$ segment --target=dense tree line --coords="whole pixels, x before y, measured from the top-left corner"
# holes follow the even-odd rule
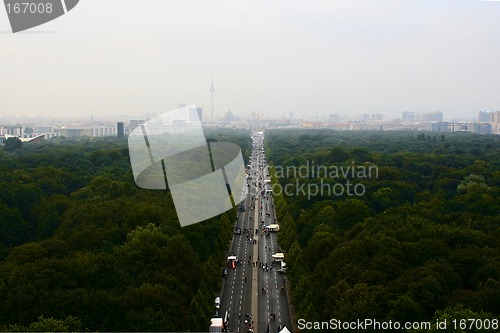
[[[309,198],[303,195],[282,195],[275,198],[277,214],[282,226],[279,241],[287,256],[288,275],[292,286],[292,302],[296,309],[298,318],[314,321],[323,321],[335,318],[345,321],[368,318],[401,322],[433,321],[437,319],[500,318],[500,137],[456,133],[435,137],[433,133],[397,132],[337,132],[313,130],[273,130],[266,133],[268,159],[272,165],[271,175],[288,166],[305,166],[308,161],[327,166],[376,165],[379,171],[378,178],[356,179],[367,188],[363,196],[314,195]],[[273,179],[275,188],[291,184],[296,180],[283,174]],[[321,180],[310,175],[299,180],[308,184],[316,183]],[[326,183],[344,182],[344,177],[326,179]],[[448,325],[448,332],[459,332]],[[462,332],[478,332],[482,330],[463,330]]]
[[[129,160],[127,141],[113,138],[58,138],[39,144],[10,145],[0,151],[0,331],[205,331],[214,312],[213,297],[219,292],[221,283],[220,270],[232,231],[232,223],[236,216],[236,211],[229,211],[208,221],[183,228],[179,224],[169,191],[142,190],[135,186]],[[221,131],[206,132],[207,138],[238,143],[247,158],[251,145],[249,132]]]

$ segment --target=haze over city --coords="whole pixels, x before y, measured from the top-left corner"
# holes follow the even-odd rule
[[[294,116],[300,118],[341,114],[382,113],[387,117],[401,117],[402,111],[443,112],[446,118],[474,118],[480,110],[500,110],[500,34],[500,2],[491,1],[407,0],[389,1],[192,1],[186,2],[111,0],[82,0],[77,8],[61,18],[25,32],[11,34],[6,13],[0,14],[0,116],[83,117],[93,115],[144,115],[164,112],[178,107],[181,103],[198,105],[210,112],[210,85],[213,79],[215,115],[222,116],[229,110],[244,117],[256,111],[268,117]]]

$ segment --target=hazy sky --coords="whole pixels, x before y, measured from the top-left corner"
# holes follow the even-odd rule
[[[241,0],[80,0],[79,4],[67,14],[47,24],[12,35],[4,7],[0,8],[0,115],[67,116],[161,113],[176,108],[180,103],[201,105],[210,114],[210,84],[213,72],[215,87],[215,114],[223,114],[229,109],[238,115],[249,115],[253,110],[269,117],[293,114],[294,118],[322,116],[335,113],[356,115],[373,111],[395,117],[403,111],[443,111],[446,117],[475,117],[478,110],[500,110],[500,2],[464,0],[345,0],[341,1]]]

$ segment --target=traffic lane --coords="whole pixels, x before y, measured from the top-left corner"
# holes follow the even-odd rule
[[[273,295],[277,297],[275,301],[276,316],[274,320],[276,328],[276,330],[278,325],[280,329],[285,325],[291,330],[291,319],[289,309],[288,300],[288,296],[286,292],[286,280],[284,274],[277,273],[282,263],[276,262],[273,268],[273,273],[271,281],[271,286],[272,284],[277,292]],[[271,248],[274,253],[281,252],[277,239],[278,238],[278,234],[274,232],[270,234],[270,238]],[[274,198],[270,197],[270,207],[269,211],[274,218],[275,214],[273,199]]]
[[[237,254],[241,262],[236,269],[236,277],[234,281],[235,286],[240,285],[240,293],[232,294],[234,303],[233,304],[233,314],[230,327],[234,332],[245,332],[248,330],[248,326],[245,320],[250,320],[248,316],[251,312],[251,290],[252,284],[251,279],[253,266],[252,261],[253,243],[253,222],[250,218],[254,213],[253,209],[248,209],[245,215],[246,217],[242,226],[243,230],[242,234],[236,236],[240,238],[237,243]],[[251,201],[248,201],[249,206]]]
[[[280,274],[277,273],[277,265],[268,264],[268,269],[262,269],[261,274],[262,275],[261,282],[265,286],[266,290],[263,294],[261,310],[259,313],[259,318],[262,318],[260,325],[261,329],[267,329],[267,325],[269,325],[270,330],[273,331],[283,327],[283,325],[290,327],[290,320],[288,312],[288,305],[285,291],[284,290],[284,283]]]
[[[250,312],[251,300],[251,280],[249,277],[250,271],[245,263],[240,263],[235,269],[231,269],[233,273],[227,279],[231,279],[230,288],[226,288],[226,294],[229,304],[228,308],[231,316],[230,327],[233,331],[238,332],[241,328],[241,317],[242,315]],[[222,316],[225,313],[221,313]]]
[[[291,320],[288,308],[288,301],[286,293],[284,278],[281,274],[278,274],[277,270],[280,266],[280,263],[270,264],[268,261],[267,268],[262,270],[263,277],[260,282],[266,286],[267,292],[264,294],[266,298],[265,303],[259,314],[259,318],[262,318],[260,325],[261,329],[272,332],[281,328],[285,325],[291,329]],[[277,234],[273,232],[267,237],[263,238],[263,256],[266,260],[269,258],[268,251],[272,254],[280,251],[277,241]],[[273,199],[271,195],[266,200],[267,205],[263,203],[263,212],[267,225],[269,221],[274,222],[275,220]],[[270,216],[266,216],[268,212]]]
[[[252,223],[248,217],[245,221],[245,232],[240,236],[242,245],[241,248],[243,252],[240,255],[241,264],[236,268],[241,271],[241,278],[240,282],[242,286],[238,308],[238,324],[236,327],[235,332],[246,332],[249,324],[244,321],[250,320],[248,316],[251,312],[251,285],[252,287],[251,276],[253,267],[251,263],[253,251],[253,240],[251,236],[252,234]],[[252,216],[253,211],[249,209],[247,216]]]
[[[269,239],[262,233],[260,238],[261,244],[259,250],[260,263],[259,266],[259,281],[261,289],[259,312],[259,325],[260,331],[265,332],[268,328],[268,324],[271,330],[272,325],[270,316],[273,311],[274,295],[275,291],[272,285],[271,277],[272,269],[270,265],[272,252],[272,248],[270,245]]]
[[[237,256],[241,262],[235,269],[228,267],[229,273],[225,284],[223,296],[223,309],[230,312],[229,326],[230,330],[237,332],[244,331],[244,327],[241,327],[241,321],[242,314],[248,313],[251,305],[251,284],[249,281],[249,274],[252,272],[247,269],[247,262],[245,259],[249,254],[251,249],[248,240],[243,232],[240,234],[235,234],[231,254]],[[249,228],[249,215],[246,211],[240,213],[242,221],[240,226],[244,230]],[[224,310],[219,314],[222,318],[225,314]]]

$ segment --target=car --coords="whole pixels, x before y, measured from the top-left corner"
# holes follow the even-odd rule
[[[218,310],[220,307],[220,297],[216,297],[214,302],[215,304],[215,306]]]
[[[286,272],[286,268],[281,268],[283,269],[278,269],[277,272],[281,274],[285,274]]]

